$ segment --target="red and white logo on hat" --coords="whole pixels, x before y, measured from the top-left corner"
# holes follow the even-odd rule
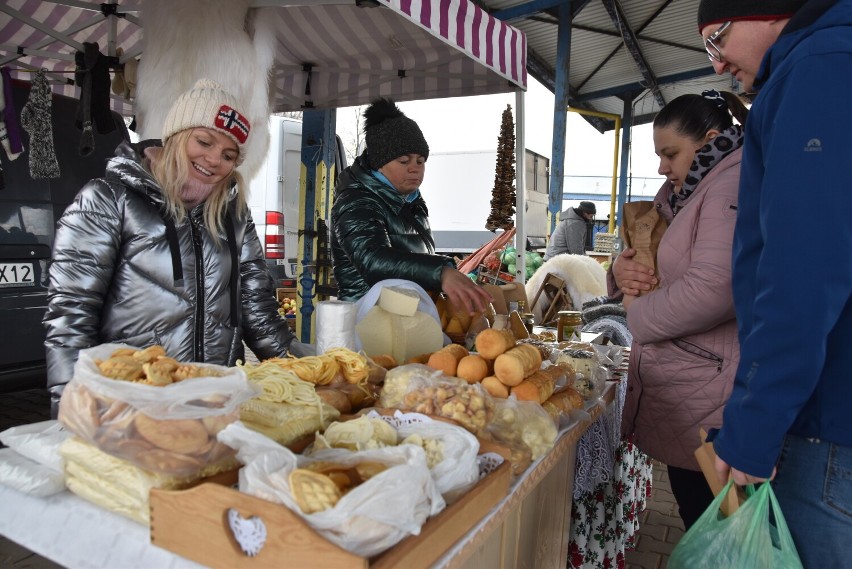
[[[214,123],[215,127],[230,133],[242,144],[246,142],[250,129],[250,123],[244,116],[228,105],[222,105],[218,111]]]

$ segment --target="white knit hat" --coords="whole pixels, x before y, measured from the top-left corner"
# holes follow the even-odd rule
[[[238,164],[245,158],[245,145],[250,132],[250,124],[246,117],[237,110],[242,107],[234,96],[224,90],[220,84],[210,79],[199,79],[191,89],[180,96],[171,108],[164,122],[162,137],[163,144],[173,135],[185,129],[204,127],[216,130],[231,138],[237,145],[239,153]]]

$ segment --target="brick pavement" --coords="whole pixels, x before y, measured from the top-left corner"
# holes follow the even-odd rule
[[[677,505],[671,491],[666,468],[659,462],[653,460],[653,484],[652,495],[646,504],[646,510],[641,514],[636,550],[625,553],[626,569],[665,569],[672,550],[684,533],[684,527],[677,511]]]

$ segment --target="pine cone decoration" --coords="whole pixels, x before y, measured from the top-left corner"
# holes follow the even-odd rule
[[[514,123],[510,104],[502,113],[501,131],[498,140],[494,187],[492,192],[491,209],[485,228],[491,231],[498,229],[508,230],[514,226],[513,218],[515,211],[516,194],[514,185],[515,175],[515,142]]]

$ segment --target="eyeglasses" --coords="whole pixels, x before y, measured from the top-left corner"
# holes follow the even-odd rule
[[[720,46],[715,43],[720,37],[730,26],[732,22],[728,21],[722,24],[719,28],[704,41],[705,49],[711,61],[722,62],[723,58]]]

